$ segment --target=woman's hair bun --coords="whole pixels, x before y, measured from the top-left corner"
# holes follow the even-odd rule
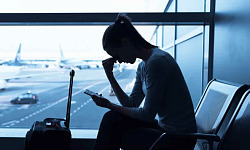
[[[119,15],[118,13],[118,15],[115,22],[117,24],[122,24],[126,22],[131,22],[131,18],[130,18],[125,14],[120,13]]]
[[[103,37],[103,47],[106,51],[107,48],[117,47],[121,47],[122,46],[121,44],[122,38],[128,38],[132,41],[135,46],[137,45],[148,49],[156,47],[145,40],[135,28],[131,22],[131,19],[125,14],[119,13],[117,17],[115,22],[106,29],[104,34]]]

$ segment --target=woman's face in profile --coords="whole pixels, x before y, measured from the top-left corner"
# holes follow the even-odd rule
[[[136,57],[133,52],[133,49],[132,48],[124,47],[120,47],[118,48],[107,48],[106,51],[111,57],[112,55],[112,57],[117,59],[119,63],[123,63],[121,62],[133,64],[135,62],[136,58]]]

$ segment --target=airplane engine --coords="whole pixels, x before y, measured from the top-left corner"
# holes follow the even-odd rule
[[[4,80],[0,80],[0,90],[4,90],[7,86],[7,82]]]

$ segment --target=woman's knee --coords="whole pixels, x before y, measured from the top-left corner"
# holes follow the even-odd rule
[[[102,119],[102,122],[108,122],[109,124],[112,123],[119,122],[123,119],[122,118],[121,114],[115,111],[109,111],[105,113]]]

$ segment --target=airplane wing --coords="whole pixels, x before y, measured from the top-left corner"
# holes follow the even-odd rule
[[[8,64],[12,61],[8,60],[0,60],[0,65],[3,65]]]
[[[20,75],[19,73],[21,72],[22,67],[20,66],[1,66],[0,64],[0,72],[1,70],[0,77],[0,90],[3,89],[5,89],[7,86],[7,82],[10,80],[14,79],[29,78],[38,76],[51,75],[56,74],[56,72],[50,73],[52,72],[49,72],[29,74]]]
[[[5,77],[1,77],[0,80],[4,80],[8,82],[10,80],[14,79],[29,78],[38,76],[42,76],[46,75],[57,74],[55,73],[43,73],[39,74],[34,74],[20,75]]]

